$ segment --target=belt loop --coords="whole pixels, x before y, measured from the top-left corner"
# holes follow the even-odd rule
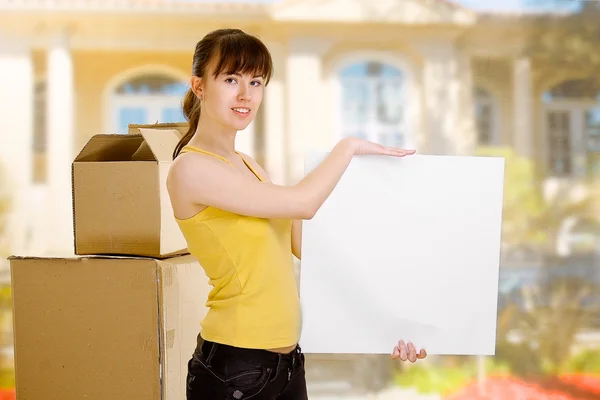
[[[218,344],[213,342],[212,344],[211,342],[211,348],[208,355],[206,359],[206,363],[209,368],[211,366],[210,363],[217,349],[218,345]]]
[[[282,355],[278,353],[278,359],[277,363],[276,372],[276,374],[278,370],[279,372],[280,365],[281,367]]]

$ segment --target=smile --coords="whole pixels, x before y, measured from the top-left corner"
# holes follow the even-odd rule
[[[246,108],[232,108],[232,110],[239,113],[246,114],[250,112],[250,109]]]

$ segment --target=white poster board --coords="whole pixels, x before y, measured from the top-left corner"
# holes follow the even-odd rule
[[[303,329],[300,343],[305,353],[390,354],[399,340],[411,341],[431,354],[460,355],[494,355],[495,348],[504,170],[504,158],[412,155],[402,158],[378,156],[355,156],[334,191],[312,219],[303,222],[300,292],[303,311]],[[306,159],[305,170],[310,172],[327,154],[314,152]]]

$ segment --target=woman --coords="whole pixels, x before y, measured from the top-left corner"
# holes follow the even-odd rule
[[[235,151],[234,143],[237,131],[245,129],[256,115],[262,100],[264,87],[268,84],[272,73],[272,61],[268,50],[259,39],[233,28],[213,31],[197,44],[193,59],[191,86],[185,97],[183,108],[190,127],[174,151],[174,161],[166,181],[175,217],[187,241],[189,252],[199,260],[213,287],[206,302],[209,310],[203,322],[196,349],[188,364],[187,399],[267,399],[294,400],[307,398],[303,355],[298,344],[301,327],[300,305],[291,254],[301,257],[301,220],[311,218],[334,189],[354,155],[383,155],[401,157],[415,152],[391,148],[355,138],[347,138],[340,141],[325,160],[299,183],[289,187],[272,184],[263,168],[247,155]],[[401,341],[393,349],[392,357],[413,362],[426,356],[424,349],[417,353],[413,345]]]

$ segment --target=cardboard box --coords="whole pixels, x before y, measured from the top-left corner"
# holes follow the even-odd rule
[[[178,122],[174,123],[167,123],[145,124],[128,124],[128,134],[140,134],[140,129],[148,129],[171,130],[176,130],[180,132],[182,136],[186,134],[188,130],[189,126],[189,122]]]
[[[185,399],[187,363],[194,350],[201,320],[207,311],[205,305],[209,289],[208,280],[201,266],[189,254],[164,260],[128,257],[45,258],[10,257],[12,283],[15,348],[15,366],[17,398],[31,400],[58,400],[73,399],[102,400],[111,399],[178,400]]]
[[[75,255],[129,255],[162,258],[187,253],[187,244],[175,220],[166,186],[166,178],[172,162],[172,153],[182,134],[176,129],[158,129],[138,128],[138,134],[99,134],[92,137],[74,160],[72,167],[74,220]]]

